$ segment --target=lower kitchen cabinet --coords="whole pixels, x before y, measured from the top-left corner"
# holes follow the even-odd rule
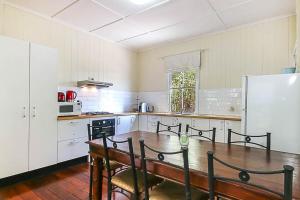
[[[153,115],[148,115],[148,119],[147,123],[148,123],[147,125],[149,133],[150,132],[154,132],[155,134],[157,127],[157,123],[158,121],[162,121],[162,117]]]
[[[215,128],[216,128],[216,142],[219,142],[224,143],[225,141],[225,124],[224,120],[210,120],[210,129]]]
[[[118,135],[126,133],[133,131],[137,131],[138,129],[138,122],[137,115],[130,115],[128,116],[117,116],[116,125],[116,135]]]
[[[138,125],[139,131],[148,131],[148,116],[146,115],[139,115],[138,118],[138,123],[139,123]]]
[[[89,148],[87,144],[84,142],[88,141],[87,123],[88,124],[89,123],[89,119],[80,119],[76,120],[67,120],[59,121],[58,124],[58,162],[61,162],[74,159],[80,157],[88,155]]]
[[[210,120],[208,119],[191,119],[191,123],[190,126],[196,129],[203,130],[209,130],[210,128]],[[189,133],[194,135],[197,134],[198,134],[198,132],[194,130],[189,130]],[[204,136],[208,136],[211,137],[211,133],[206,134],[205,132],[204,135]],[[201,137],[201,138],[198,139],[204,140],[208,140],[206,139]]]
[[[225,123],[225,141],[227,144],[228,134],[228,129],[232,129],[232,131],[239,133],[241,133],[241,122],[239,121],[230,121],[226,120]],[[241,136],[234,134],[232,134],[231,139],[231,141],[242,141],[244,138]],[[241,145],[245,145],[242,143],[236,143],[238,146],[238,144]]]
[[[62,162],[77,158],[88,155],[89,148],[87,144],[85,143],[88,139],[88,137],[82,137],[84,138],[80,138],[63,141],[59,141],[58,144],[58,162]]]

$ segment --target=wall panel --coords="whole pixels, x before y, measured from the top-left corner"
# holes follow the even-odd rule
[[[163,71],[163,64],[161,57],[167,56],[193,50],[204,49],[202,57],[202,64],[200,72],[200,89],[207,89],[232,88],[237,88],[241,87],[241,75],[248,75],[273,74],[280,73],[282,68],[286,67],[292,64],[292,57],[291,53],[294,47],[296,36],[296,16],[291,16],[265,21],[255,24],[248,25],[218,33],[203,36],[190,40],[162,45],[152,49],[141,51],[138,55],[139,79],[139,91],[163,91],[167,89],[167,76]]]
[[[118,90],[137,91],[136,58],[136,53],[115,43],[101,39],[89,33],[74,29],[51,19],[41,17],[11,6],[4,3],[0,0],[0,34],[24,40],[28,40],[33,42],[52,47],[57,48],[59,52],[59,82],[60,86],[72,86],[76,85],[76,81],[92,77],[97,80],[113,82],[114,86],[110,89]]]

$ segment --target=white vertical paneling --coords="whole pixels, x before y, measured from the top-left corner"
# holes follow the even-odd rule
[[[246,75],[269,74],[280,73],[281,69],[287,66],[291,63],[291,52],[293,51],[295,39],[295,31],[296,27],[295,16],[287,17],[266,21],[233,29],[227,31],[208,35],[192,39],[171,44],[167,44],[156,48],[139,53],[139,63],[140,91],[161,91],[166,88],[167,76],[159,74],[162,66],[159,62],[160,58],[164,56],[199,49],[204,49],[202,56],[202,63],[200,71],[200,89],[207,89],[232,88],[237,88],[241,87],[241,76]]]
[[[2,0],[0,0],[0,33],[8,36],[30,41],[48,46],[58,49],[59,55],[59,67],[58,71],[59,75],[59,84],[65,86],[74,86],[78,80],[92,77],[97,80],[114,81],[114,89],[122,90],[137,91],[137,77],[133,75],[136,71],[135,59],[135,53],[116,44],[99,38],[91,34],[73,29],[49,19],[34,15],[6,4],[2,4]],[[120,73],[120,77],[114,75]]]

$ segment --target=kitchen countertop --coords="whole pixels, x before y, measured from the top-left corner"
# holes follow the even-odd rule
[[[236,121],[241,121],[241,117],[237,115],[220,115],[206,114],[202,114],[196,115],[198,114],[185,114],[167,113],[163,113],[155,112],[151,113],[151,112],[146,113],[130,112],[125,112],[123,113],[118,113],[103,115],[89,115],[69,116],[60,116],[56,119],[59,120],[67,120],[82,119],[95,118],[110,117],[119,116],[138,115],[152,115],[159,116],[178,117],[190,118],[209,119],[225,120]]]

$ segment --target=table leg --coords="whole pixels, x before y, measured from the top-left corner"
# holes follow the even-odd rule
[[[102,200],[102,192],[103,174],[103,159],[101,158],[94,158],[93,175],[93,200]]]

